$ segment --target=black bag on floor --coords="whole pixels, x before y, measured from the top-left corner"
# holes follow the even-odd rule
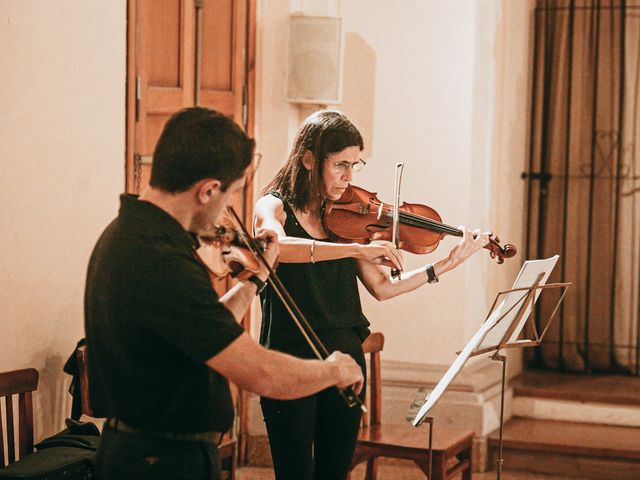
[[[68,428],[55,435],[44,440],[35,446],[37,451],[22,458],[18,461],[0,469],[0,480],[15,480],[19,479],[40,480],[91,480],[96,478],[94,460],[100,437],[98,428],[92,423],[82,423],[67,419],[66,423]]]

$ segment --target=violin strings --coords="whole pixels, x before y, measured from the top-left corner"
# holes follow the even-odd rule
[[[407,225],[430,228],[440,232],[458,236],[462,235],[461,231],[455,228],[440,222],[409,212],[403,212],[401,211],[399,215],[402,221],[403,219]],[[388,211],[386,213],[387,217],[392,217],[392,212]]]

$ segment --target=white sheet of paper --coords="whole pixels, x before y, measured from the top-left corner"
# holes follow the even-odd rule
[[[526,291],[507,293],[492,315],[498,318],[508,312],[502,320],[493,328],[488,333],[484,338],[478,349],[479,350],[498,346],[510,327],[527,295]],[[559,257],[560,256],[556,255],[547,259],[525,261],[511,289],[525,288],[532,286],[538,277],[542,274],[540,285],[545,285]],[[532,309],[532,304],[526,310],[512,334],[506,343],[515,343],[530,314]],[[535,293],[536,302],[542,290],[538,289]]]
[[[519,309],[517,305],[498,323],[503,314],[508,311],[510,307],[525,300],[526,292],[510,292],[497,306],[489,317],[470,340],[435,387],[427,396],[423,404],[412,421],[413,426],[417,426],[436,403],[450,384],[461,370],[471,354],[476,351],[491,346],[498,346],[515,317]],[[521,288],[531,286],[542,272],[544,274],[539,284],[545,284],[559,257],[556,255],[547,259],[525,261],[514,283],[512,288]],[[510,339],[509,342],[515,341],[530,314],[531,307],[522,318]],[[536,301],[542,290],[538,290],[535,297]]]
[[[499,317],[496,317],[492,320],[491,318],[486,321],[467,344],[432,391],[427,396],[422,406],[412,421],[413,426],[417,426],[426,414],[430,411],[449,385],[460,371],[473,351],[475,351],[486,334],[495,323]]]

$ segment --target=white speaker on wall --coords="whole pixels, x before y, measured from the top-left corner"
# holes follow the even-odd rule
[[[334,104],[341,102],[342,91],[343,41],[342,22],[340,17],[327,17],[292,15],[289,19],[289,29],[286,68],[285,95],[286,100],[293,103]]]

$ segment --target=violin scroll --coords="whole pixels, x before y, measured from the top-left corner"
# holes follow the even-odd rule
[[[488,249],[490,253],[490,257],[496,260],[498,264],[502,264],[505,258],[509,258],[513,257],[517,253],[517,249],[514,245],[510,244],[506,244],[502,246],[498,237],[492,237],[489,242],[484,248]]]

